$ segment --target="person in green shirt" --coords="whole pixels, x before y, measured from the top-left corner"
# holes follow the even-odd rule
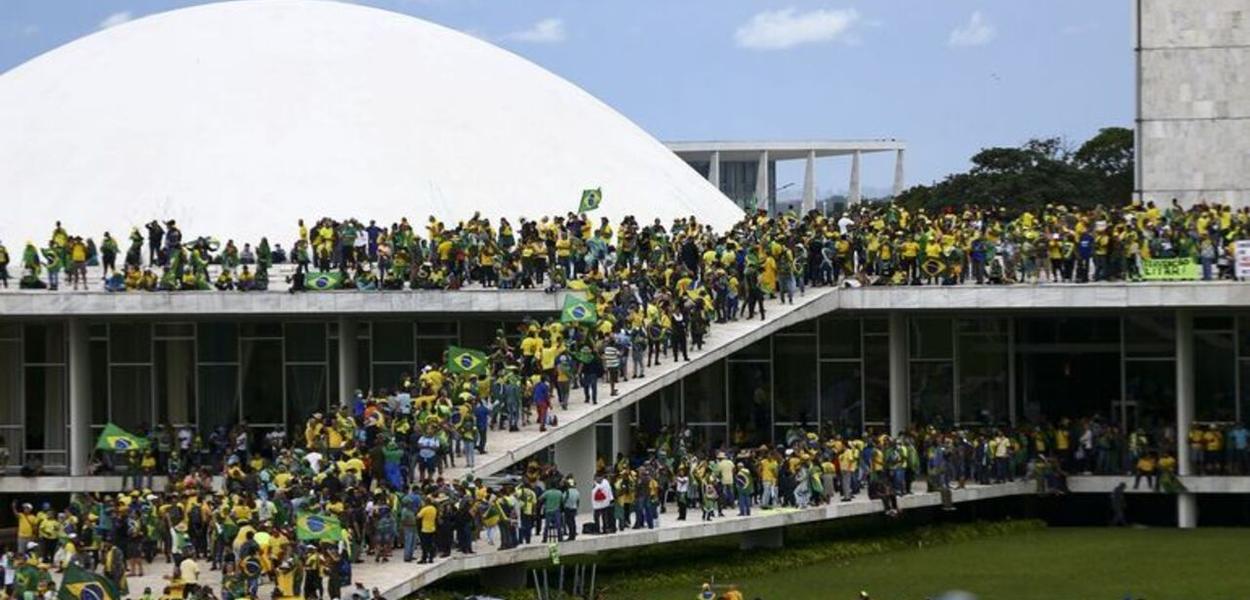
[[[543,492],[539,499],[545,517],[544,542],[553,541],[563,541],[561,510],[564,500],[564,493],[557,488],[553,487]]]

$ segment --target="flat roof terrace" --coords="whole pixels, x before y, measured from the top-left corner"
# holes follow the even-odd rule
[[[103,291],[20,291],[11,289],[0,293],[0,318],[40,319],[81,317],[92,318],[263,316],[450,314],[538,314],[559,312],[568,291],[549,293],[539,290],[507,290],[472,288],[458,290],[342,291],[288,293],[278,289],[261,292],[205,291],[107,293]],[[1070,310],[1231,309],[1250,307],[1250,286],[1238,282],[1218,281],[1214,282],[1182,282],[926,286],[888,286],[839,289],[820,298],[817,314],[838,311],[1005,311],[1020,312]]]

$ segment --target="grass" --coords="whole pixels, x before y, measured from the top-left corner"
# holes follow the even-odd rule
[[[1059,598],[1120,600],[1127,597],[1154,600],[1213,600],[1245,598],[1250,585],[1250,572],[1244,560],[1250,552],[1250,537],[1244,529],[1152,529],[1050,528],[863,556],[842,560],[834,559],[738,579],[720,579],[738,584],[748,600],[757,597],[767,600],[853,600],[865,589],[877,600],[918,600],[939,596],[947,590],[966,590],[981,600],[1051,600]],[[636,583],[607,598],[646,598],[650,600],[689,600],[696,596],[698,580],[686,586],[648,586],[648,576],[639,572]]]

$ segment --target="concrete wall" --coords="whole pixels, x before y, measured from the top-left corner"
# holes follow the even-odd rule
[[[1139,33],[1139,191],[1145,199],[1165,202],[1175,197],[1187,204],[1204,199],[1243,205],[1250,204],[1250,109],[1250,15],[1250,4],[1243,0],[1140,0]]]

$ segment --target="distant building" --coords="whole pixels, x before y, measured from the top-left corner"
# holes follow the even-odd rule
[[[777,198],[776,162],[786,160],[806,160],[801,209],[805,212],[820,207],[816,206],[815,178],[816,158],[850,156],[852,160],[848,188],[848,203],[853,204],[861,200],[860,163],[863,154],[889,152],[895,152],[894,196],[902,191],[904,183],[904,155],[906,143],[893,139],[874,140],[762,141],[692,141],[666,142],[667,146],[739,206],[745,209],[766,208],[775,214]]]

